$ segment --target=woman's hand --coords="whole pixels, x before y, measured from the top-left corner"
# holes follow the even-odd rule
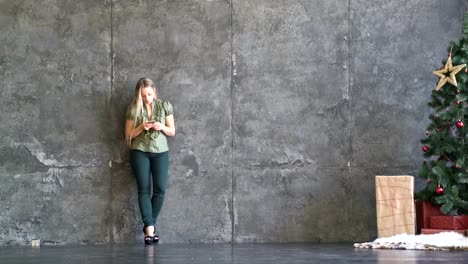
[[[152,124],[152,128],[157,131],[159,131],[163,130],[165,126],[159,122],[154,122],[156,123]]]
[[[163,133],[167,136],[174,136],[175,134],[175,127],[173,115],[170,115],[166,116],[166,125],[161,124],[163,123],[150,121],[151,122],[145,122],[141,124],[141,129],[138,133],[137,135],[141,133],[141,131],[145,130],[148,131],[149,129],[153,129],[157,131],[161,131]]]
[[[146,132],[147,131],[152,128],[154,128],[155,124],[156,123],[148,122],[144,122],[143,124],[143,128]]]

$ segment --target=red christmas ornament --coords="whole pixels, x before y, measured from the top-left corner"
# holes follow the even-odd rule
[[[425,152],[426,152],[430,149],[426,146],[423,146],[422,150]]]
[[[441,194],[445,193],[444,192],[444,189],[440,186],[436,188],[435,193],[440,195]]]
[[[456,104],[459,105],[460,103],[460,101],[456,101]]]
[[[428,132],[430,131],[427,131],[425,133],[427,137],[430,133]]]
[[[431,183],[431,179],[427,179],[427,183]]]
[[[435,118],[438,119],[439,117],[439,115],[435,115]]]
[[[457,128],[461,128],[465,125],[464,124],[463,122],[459,120],[460,121],[457,121],[456,126]]]
[[[460,166],[456,164],[454,167],[457,169],[461,168],[460,167]]]
[[[460,94],[461,92],[458,88],[456,91],[457,94]]]

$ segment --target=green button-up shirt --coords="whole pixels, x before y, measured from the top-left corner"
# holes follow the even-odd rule
[[[167,142],[167,136],[162,132],[151,129],[147,131],[145,130],[139,135],[133,139],[132,138],[131,149],[139,150],[146,152],[158,153],[165,152],[169,150]],[[165,125],[165,117],[173,114],[173,108],[169,101],[154,100],[152,104],[152,119]],[[148,112],[146,107],[143,107],[143,113],[134,113],[139,111],[131,108],[133,107],[130,105],[127,110],[126,115],[126,120],[134,120],[134,115],[137,114],[136,122],[134,127],[138,127],[144,122],[149,121],[149,117]]]

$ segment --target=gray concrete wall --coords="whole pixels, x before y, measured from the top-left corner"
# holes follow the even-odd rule
[[[440,66],[449,41],[459,39],[466,0],[365,1],[361,0],[189,0],[157,1],[141,0],[65,1],[0,0],[0,245],[24,244],[35,237],[55,243],[131,243],[142,239],[135,184],[128,162],[128,153],[123,138],[124,112],[132,97],[137,78],[147,76],[156,80],[160,97],[171,101],[175,108],[177,135],[170,140],[171,154],[170,176],[165,205],[157,227],[164,242],[322,242],[370,240],[376,236],[374,178],[378,174],[415,174],[422,159],[419,142],[424,133],[430,111],[426,104],[437,80],[430,72]]]

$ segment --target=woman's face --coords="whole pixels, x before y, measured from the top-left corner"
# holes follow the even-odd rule
[[[141,96],[144,103],[147,104],[152,103],[155,98],[155,92],[153,88],[151,87],[145,87],[141,89]]]

